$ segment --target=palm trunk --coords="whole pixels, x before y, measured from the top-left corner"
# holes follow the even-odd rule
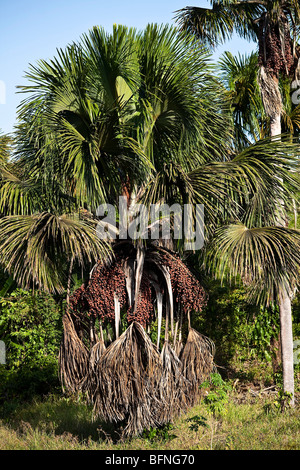
[[[282,363],[283,369],[283,391],[291,394],[291,398],[290,405],[294,406],[295,402],[294,397],[294,376],[293,353],[293,342],[292,323],[292,319],[291,298],[287,295],[281,295],[279,303],[280,317],[280,326]]]
[[[281,114],[277,114],[277,115],[271,118],[270,123],[270,136],[272,137],[276,136],[280,136],[281,132]]]
[[[74,261],[74,257],[72,256],[71,258],[68,275],[67,288],[66,305],[67,303],[67,313],[69,313],[70,301],[70,297],[71,283],[72,273]]]
[[[290,404],[294,405],[295,401],[294,394],[294,375],[293,352],[293,339],[292,316],[292,303],[289,295],[279,295],[280,334],[281,342],[281,354],[283,377],[283,392],[291,394],[292,398]],[[281,110],[278,109],[278,101],[277,106],[273,106],[273,110],[277,108],[278,113],[272,113],[270,117],[270,136],[273,137],[280,136],[281,132]],[[280,93],[278,85],[278,81],[273,79],[273,88],[275,85],[277,89],[273,95],[278,96]],[[279,225],[285,224],[283,215],[284,211],[280,209]],[[272,106],[271,105],[266,108],[271,110]]]
[[[292,314],[291,299],[289,295],[279,295],[279,305],[281,334],[281,350],[283,374],[283,392],[291,394],[292,398],[290,404],[294,406],[294,379],[293,356]],[[260,71],[260,88],[265,109],[270,118],[270,137],[279,137],[281,134],[281,117],[282,105],[278,81],[277,77],[271,77],[263,67]],[[283,225],[284,223],[283,212],[280,208],[279,225]]]
[[[293,356],[293,344],[292,321],[292,312],[291,299],[289,295],[285,294],[286,295],[280,295],[279,300],[279,304],[281,336],[281,350],[283,374],[283,392],[291,394],[291,398],[290,405],[294,406],[294,379]],[[281,134],[281,115],[279,114],[272,119],[271,118],[270,129],[271,137],[278,136]],[[284,225],[284,213],[283,206],[280,210],[280,218],[281,220],[280,225]]]

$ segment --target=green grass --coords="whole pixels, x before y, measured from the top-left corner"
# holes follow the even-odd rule
[[[248,393],[244,394],[242,400],[236,391],[229,393],[229,399],[222,410],[221,415],[215,416],[210,413],[207,405],[202,401],[185,415],[181,416],[173,425],[161,432],[155,431],[146,433],[141,437],[125,440],[120,439],[115,431],[110,427],[92,419],[92,410],[80,401],[53,396],[25,404],[7,404],[2,407],[0,426],[0,450],[192,450],[300,450],[300,412],[299,399],[297,406],[282,413],[276,408],[274,394],[266,398],[252,396]]]

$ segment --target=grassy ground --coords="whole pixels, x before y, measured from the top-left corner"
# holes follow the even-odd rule
[[[274,392],[258,394],[250,390],[239,392],[235,390],[228,394],[228,401],[222,405],[221,414],[213,415],[203,400],[186,415],[180,417],[172,426],[161,431],[153,431],[142,437],[127,440],[117,439],[110,429],[99,422],[93,422],[91,410],[83,403],[62,397],[50,396],[43,400],[36,400],[29,404],[7,404],[2,408],[0,426],[0,450],[193,450],[300,450],[300,408],[299,397],[295,409],[287,409],[283,414],[277,407],[277,396]]]

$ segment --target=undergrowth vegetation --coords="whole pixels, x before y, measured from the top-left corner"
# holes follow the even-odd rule
[[[216,372],[201,387],[201,398],[198,404],[173,422],[159,428],[146,431],[139,437],[125,440],[120,438],[122,430],[93,419],[92,407],[87,406],[83,397],[63,395],[58,378],[58,354],[62,331],[61,319],[65,301],[44,294],[15,289],[0,298],[0,339],[6,344],[6,364],[0,366],[0,449],[103,449],[158,449],[163,450],[190,449],[300,449],[299,394],[299,365],[295,365],[296,391],[296,408],[289,409],[289,398],[282,393],[280,362],[278,358],[278,313],[276,308],[263,310],[247,303],[244,289],[223,287],[210,282],[210,299],[205,310],[193,320],[195,327],[199,327],[213,339],[216,345]],[[298,299],[296,299],[294,309],[294,335],[296,339],[299,334],[300,312]]]

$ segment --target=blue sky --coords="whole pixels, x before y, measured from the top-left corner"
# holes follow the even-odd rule
[[[114,23],[135,27],[139,30],[144,28],[148,23],[174,24],[174,11],[189,5],[204,6],[210,6],[208,1],[194,0],[151,0],[147,2],[136,0],[55,0],[48,1],[37,0],[0,0],[0,129],[6,133],[12,132],[16,119],[16,109],[22,98],[20,94],[16,93],[16,86],[26,84],[24,74],[28,69],[28,64],[34,64],[40,59],[49,59],[56,55],[56,48],[63,48],[68,44],[79,39],[83,33],[87,32],[95,25],[103,26],[109,32]],[[234,53],[240,52],[244,53],[253,50],[254,46],[236,37],[216,52],[216,57],[225,50],[230,50]]]

